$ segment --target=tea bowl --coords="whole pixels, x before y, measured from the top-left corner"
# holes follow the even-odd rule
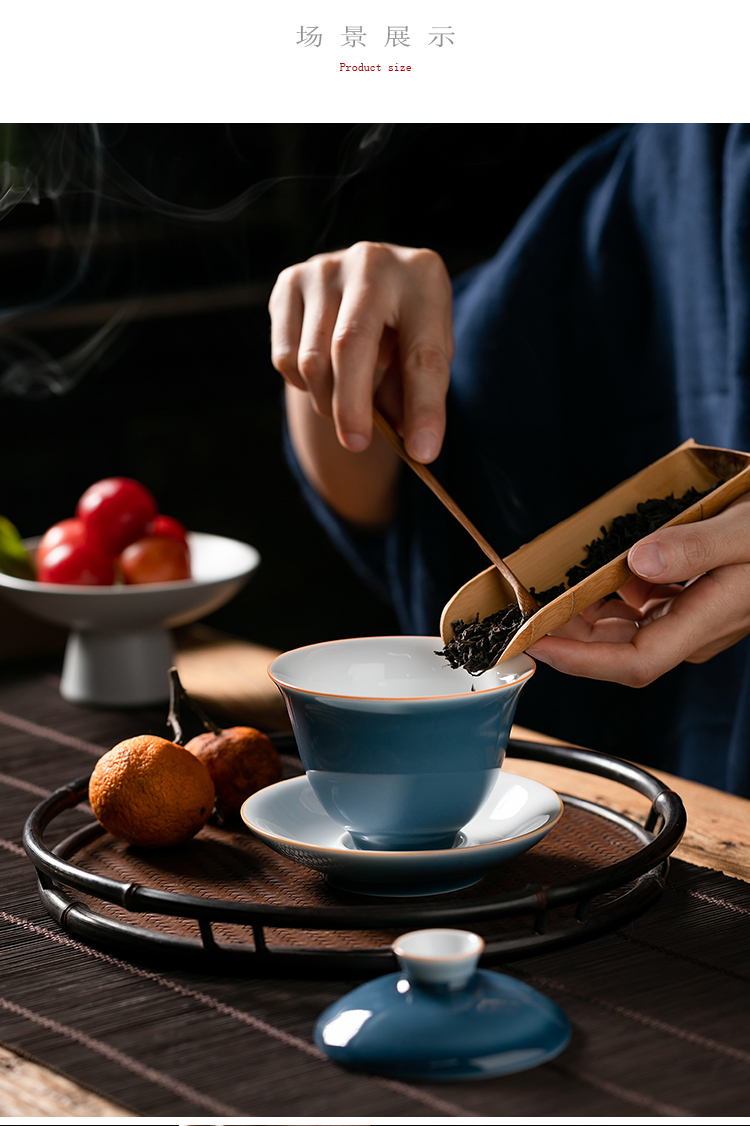
[[[192,579],[136,585],[88,586],[43,583],[0,574],[1,595],[26,613],[71,629],[65,652],[60,692],[65,699],[75,703],[103,706],[142,706],[160,703],[168,697],[168,669],[175,661],[170,629],[194,621],[223,605],[243,587],[261,560],[255,547],[222,536],[190,532],[188,538],[191,556]],[[32,556],[39,540],[31,539],[24,541]]]
[[[452,848],[462,826],[474,816],[493,787],[504,758],[518,696],[536,668],[525,654],[477,677],[450,667],[437,650],[442,647],[440,637],[398,636],[340,640],[311,645],[284,653],[271,662],[268,672],[284,698],[310,785],[330,818],[348,831],[357,848],[396,851]]]

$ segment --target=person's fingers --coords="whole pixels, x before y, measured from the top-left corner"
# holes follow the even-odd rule
[[[386,317],[390,316],[391,294],[384,278],[388,261],[386,247],[377,252],[367,244],[340,253],[318,255],[281,273],[269,299],[273,364],[291,385],[310,393],[316,412],[335,419],[340,443],[354,452],[366,448],[371,440],[373,380]]]
[[[642,615],[646,615],[656,603],[680,594],[684,588],[682,584],[666,584],[662,585],[650,583],[635,576],[616,592],[621,600]]]
[[[654,584],[634,575],[617,592],[619,597],[622,601],[635,608],[641,608],[649,599],[653,597]]]
[[[375,378],[376,388],[374,403],[377,408],[387,419],[399,434],[403,435],[404,400],[401,373],[397,330],[386,327],[380,343]]]
[[[350,248],[342,265],[342,297],[332,338],[331,351],[333,374],[333,415],[340,443],[355,452],[365,449],[370,443],[372,436],[372,409],[382,342],[386,327],[398,328],[398,312],[401,280],[397,260],[389,247],[378,244],[362,243]]]
[[[331,356],[331,344],[341,297],[338,279],[338,268],[334,262],[323,262],[303,287],[304,315],[298,346],[297,368],[310,394],[317,413],[324,417],[332,417],[333,375]]]
[[[721,513],[704,521],[662,529],[648,535],[631,548],[628,555],[628,566],[634,574],[650,582],[659,584],[681,582],[691,579],[718,567],[750,560],[750,520],[746,506],[750,497],[743,496]]]
[[[343,268],[342,300],[332,340],[333,380],[333,413],[340,439],[349,449],[362,449],[369,443],[372,431],[372,401],[379,377],[384,332],[396,330],[403,399],[403,430],[407,451],[420,461],[432,460],[438,454],[445,427],[444,402],[449,377],[451,300],[449,280],[443,262],[434,252],[362,243],[348,252]]]
[[[638,620],[641,616],[640,609],[623,602],[617,598],[610,598],[597,601],[582,611],[579,616],[590,623],[609,618],[618,618],[627,619],[631,621]]]
[[[681,614],[692,613],[697,618],[699,611],[701,615],[695,647],[684,659],[691,663],[702,663],[734,644],[750,633],[750,563],[718,568],[689,585],[678,598],[665,604],[668,610],[679,606]],[[647,620],[661,616],[665,611],[658,604],[647,615]]]
[[[382,382],[384,388],[378,399],[402,433],[408,453],[422,462],[434,460],[441,446],[445,427],[445,403],[452,352],[451,312],[452,290],[445,265],[435,252],[373,243],[360,243],[342,252],[320,255],[282,272],[269,300],[272,322],[272,361],[286,380],[298,389],[309,391],[318,414],[332,416],[341,445],[354,452],[364,450],[371,442],[373,400]]]
[[[570,675],[619,683],[633,686],[649,683],[648,673],[643,673],[641,681],[637,680],[638,653],[635,647],[635,642],[642,631],[633,626],[631,630],[632,636],[626,640],[613,643],[609,639],[597,642],[590,638],[566,638],[549,635],[526,651],[535,660],[549,665],[559,671]]]
[[[437,255],[424,251],[416,264],[422,282],[404,294],[400,315],[399,343],[404,402],[403,436],[406,449],[410,456],[423,463],[430,463],[439,454],[445,431],[445,404],[449,381],[453,344],[451,328],[451,287],[445,266]]]
[[[269,300],[269,311],[271,315],[271,356],[273,365],[288,382],[300,390],[306,390],[306,385],[297,368],[297,359],[304,312],[304,306],[301,289],[299,284],[300,272],[298,267],[290,267],[279,275]]]
[[[691,584],[675,597],[659,602],[639,626],[624,619],[608,619],[591,623],[578,617],[564,627],[566,636],[548,636],[535,643],[529,650],[531,656],[568,674],[618,682],[636,687],[644,686],[683,661],[700,662],[723,650],[750,632],[750,606],[747,593],[750,576],[750,565],[721,568]],[[628,629],[632,632],[629,638],[618,637],[616,633]]]
[[[534,644],[535,649],[548,637],[561,638],[589,643],[597,642],[612,643],[631,640],[640,624],[638,618],[613,616],[587,620],[581,613],[563,626],[553,631],[544,638]]]

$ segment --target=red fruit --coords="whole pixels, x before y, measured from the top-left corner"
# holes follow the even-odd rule
[[[147,537],[138,540],[127,547],[120,556],[118,562],[125,584],[154,583],[185,580],[191,578],[189,550],[186,545],[178,540],[165,537]]]
[[[53,548],[63,543],[75,544],[84,542],[88,535],[83,521],[76,518],[69,518],[52,525],[44,534],[36,550],[35,560],[37,569],[41,566],[45,558]]]
[[[147,525],[157,513],[157,504],[150,492],[136,481],[126,478],[115,477],[102,480],[89,487],[80,498],[76,510],[76,516],[82,520],[90,533],[100,539],[104,547],[114,555],[118,554],[129,544],[143,536]]]
[[[145,532],[146,536],[153,537],[160,537],[173,538],[187,544],[187,529],[178,521],[170,516],[159,514],[148,524]]]
[[[186,748],[206,765],[214,783],[217,807],[222,816],[238,818],[243,801],[258,790],[279,781],[282,776],[282,765],[278,752],[269,738],[255,728],[239,726],[225,729],[218,733],[207,732],[194,737],[186,744]]]
[[[112,559],[95,542],[88,541],[79,543],[63,542],[50,549],[37,569],[38,582],[74,585],[112,585],[114,581],[114,567]]]

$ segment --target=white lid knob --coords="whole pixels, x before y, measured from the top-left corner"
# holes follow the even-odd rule
[[[391,946],[402,968],[415,983],[430,985],[444,985],[454,988],[459,988],[466,984],[475,971],[478,960],[484,948],[484,940],[477,934],[457,929],[434,928],[409,932],[398,937]]]

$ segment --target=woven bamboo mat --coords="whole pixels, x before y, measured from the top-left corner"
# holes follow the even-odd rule
[[[551,996],[566,1009],[575,1030],[571,1045],[560,1058],[532,1072],[470,1084],[406,1084],[348,1073],[323,1059],[311,1042],[312,1027],[320,1011],[354,985],[355,981],[273,980],[139,964],[90,947],[65,933],[44,911],[38,898],[34,871],[20,846],[23,824],[33,805],[57,786],[87,772],[99,754],[124,737],[144,731],[165,734],[162,712],[106,712],[73,707],[60,700],[54,667],[30,663],[0,677],[0,844],[2,851],[0,1041],[142,1116],[350,1116],[394,1117],[507,1116],[716,1116],[745,1114],[750,1053],[750,942],[750,885],[675,861],[666,892],[656,907],[613,934],[579,946],[514,963],[509,970]],[[190,878],[198,859],[205,894],[243,895],[237,865],[257,864],[270,874],[266,893],[284,903],[315,895],[324,903],[332,894],[315,874],[299,869],[246,836],[210,831],[183,850],[140,857],[136,862],[171,889],[197,891]],[[542,846],[487,879],[483,893],[577,870],[595,862],[585,815],[569,810]],[[133,852],[104,838],[89,847],[78,862],[131,872]],[[68,812],[54,832],[68,834],[91,819],[85,807]],[[615,826],[603,847],[608,858],[617,858],[628,843]],[[292,942],[295,936],[278,931],[273,941]],[[387,941],[390,935],[377,932],[363,941]],[[364,938],[353,932],[342,939],[355,945]],[[228,927],[221,941],[240,940]]]

